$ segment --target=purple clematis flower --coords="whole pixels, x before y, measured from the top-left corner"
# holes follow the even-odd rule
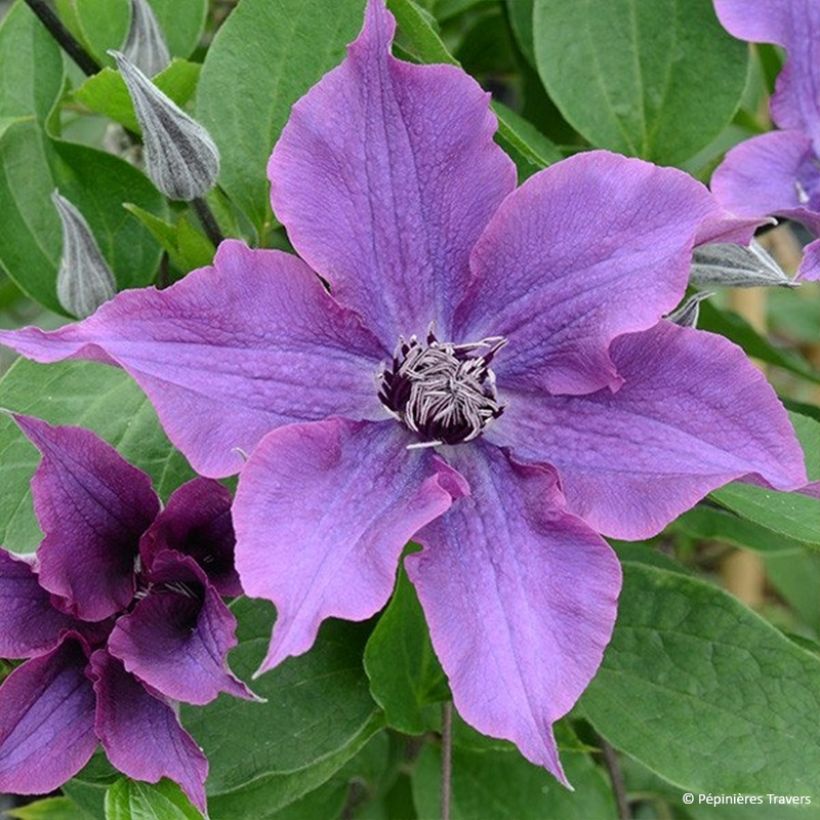
[[[26,659],[0,687],[0,792],[33,794],[50,792],[79,772],[101,742],[112,764],[130,777],[155,782],[165,776],[177,781],[195,804],[204,811],[207,759],[176,718],[174,702],[207,703],[223,691],[239,697],[253,697],[229,671],[224,658],[235,643],[235,619],[219,596],[241,593],[232,565],[234,544],[228,491],[214,480],[197,478],[176,490],[163,511],[147,475],[124,461],[113,448],[85,429],[52,426],[31,417],[15,416],[17,423],[44,456],[32,482],[35,510],[45,535],[33,563],[0,550],[0,657]]]
[[[793,219],[805,225],[815,236],[820,235],[820,49],[820,5],[814,0],[715,0],[716,11],[723,26],[735,37],[753,42],[774,43],[786,49],[788,60],[777,81],[776,91],[771,101],[771,116],[779,130],[749,139],[732,148],[712,176],[712,188],[720,203],[736,214],[745,216],[776,215]],[[798,277],[807,280],[820,280],[820,239],[807,246]]]
[[[460,714],[483,733],[514,741],[525,755],[565,782],[551,726],[570,709],[595,673],[613,629],[621,580],[618,559],[599,533],[621,538],[648,538],[714,488],[751,473],[783,490],[805,483],[803,457],[784,410],[760,373],[726,339],[661,320],[685,294],[693,245],[742,232],[702,185],[683,173],[601,151],[578,155],[537,174],[515,191],[515,166],[493,141],[496,123],[481,87],[456,67],[408,65],[389,54],[395,25],[382,0],[370,0],[363,31],[344,60],[297,103],[269,163],[273,207],[301,257],[223,242],[212,267],[195,271],[169,289],[124,292],[84,321],[47,334],[35,328],[0,333],[0,340],[39,362],[81,357],[118,365],[130,372],[151,398],[171,439],[204,475],[223,476],[243,467],[234,508],[239,573],[247,594],[274,601],[279,615],[263,671],[310,648],[324,618],[367,619],[384,606],[391,592],[401,552],[411,537],[424,547],[406,560]]]

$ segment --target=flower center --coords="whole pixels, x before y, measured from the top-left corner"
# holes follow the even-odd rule
[[[391,365],[386,367],[379,377],[379,398],[391,413],[409,429],[418,434],[421,440],[418,447],[467,442],[479,436],[488,424],[502,414],[504,407],[498,402],[494,374],[489,366],[494,356],[506,343],[506,338],[492,337],[474,343],[458,344],[438,341],[430,330],[425,344],[412,337],[407,341],[400,339]]]

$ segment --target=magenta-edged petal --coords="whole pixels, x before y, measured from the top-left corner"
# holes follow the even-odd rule
[[[108,651],[124,663],[126,670],[154,689],[174,700],[200,705],[212,702],[222,691],[236,697],[252,699],[254,695],[227,668],[227,654],[236,644],[236,620],[194,560],[171,552],[163,552],[154,557],[149,576],[150,584],[132,612],[119,619],[108,641]]]
[[[207,575],[208,580],[221,595],[235,597],[243,593],[234,565],[235,538],[230,510],[232,501],[231,493],[220,483],[212,479],[196,478],[178,488],[171,496],[167,504],[143,536],[140,545],[140,553],[144,566],[150,568],[156,555],[169,549],[193,558]]]
[[[712,176],[711,187],[721,205],[736,214],[750,217],[771,214],[779,215],[797,220],[814,231],[820,231],[820,172],[816,166],[810,138],[798,131],[769,132],[745,141],[731,149]]]
[[[374,388],[374,377],[386,351],[353,312],[339,306],[327,293],[319,280],[298,258],[278,251],[252,250],[231,239],[221,244],[212,267],[196,270],[167,290],[144,289],[123,292],[84,321],[47,334],[35,328],[0,332],[0,341],[35,361],[50,362],[71,358],[106,358],[124,367],[148,394],[169,437],[201,474],[218,477],[237,472],[244,463],[238,449],[249,453],[261,437],[276,426],[294,421],[320,419],[334,413],[355,418],[382,418],[384,414]]]
[[[271,668],[288,656],[300,654],[310,649],[322,621],[329,617],[363,621],[384,606],[393,588],[397,564],[404,545],[418,529],[444,512],[466,489],[460,477],[428,450],[406,450],[411,439],[393,420],[379,424],[330,419],[324,422],[287,426],[271,433],[262,441],[241,473],[234,506],[234,518],[237,535],[237,565],[246,594],[275,602],[278,614],[269,652],[260,671]]]
[[[686,287],[693,245],[702,222],[715,216],[717,206],[707,189],[684,173],[602,151],[578,154],[533,176],[503,203],[476,245],[471,259],[475,278],[457,313],[457,341],[473,341],[490,336],[505,336],[509,343],[493,364],[500,384],[546,388],[551,392],[581,394],[606,386],[616,390],[621,381],[607,349],[616,335],[650,327],[679,303]]]
[[[54,427],[38,419],[19,415],[14,417],[22,430],[42,453],[42,459],[32,481],[34,508],[45,537],[37,551],[40,584],[59,598],[66,611],[86,621],[100,621],[128,606],[134,594],[134,566],[140,537],[159,510],[159,501],[147,475],[124,460],[112,447],[90,431],[74,427]]]
[[[802,260],[796,278],[797,281],[820,281],[820,240],[815,240],[804,248]]]
[[[496,443],[512,447],[515,456],[529,461],[550,463],[557,468],[570,509],[598,531],[614,537],[629,539],[650,537],[716,487],[749,473],[756,473],[779,490],[794,490],[807,482],[802,452],[784,409],[771,387],[738,347],[719,336],[662,322],[651,330],[618,338],[612,345],[612,358],[625,381],[617,394],[606,390],[578,398],[519,393],[507,395],[507,410],[486,435]]]
[[[97,745],[94,729],[95,698],[91,683],[86,675],[87,659],[83,643],[74,636],[67,636],[60,645],[47,654],[27,661],[12,672],[0,687],[0,793],[25,794],[45,794],[58,788],[82,769],[91,757]]]
[[[103,650],[98,650],[91,658],[92,671],[97,701],[95,724],[97,734],[112,765],[129,777],[153,783],[165,777],[177,782],[194,804],[204,813],[207,809],[204,785],[208,771],[208,762],[203,752],[181,725],[171,705],[148,692],[142,684],[125,670],[122,663]]]
[[[369,0],[362,34],[349,48],[348,57],[294,105],[290,119],[275,148],[268,167],[273,207],[299,254],[328,280],[340,301],[356,309],[392,351],[399,334],[423,334],[434,319],[438,333],[448,336],[452,311],[469,276],[468,261],[471,248],[500,202],[516,186],[514,164],[492,140],[497,125],[486,94],[464,71],[449,65],[419,66],[400,61],[389,54],[396,23],[381,0]]]
[[[820,97],[817,90],[817,71],[820,64],[820,5],[814,0],[715,0],[716,11],[723,26],[736,37],[755,42],[770,42],[784,47],[787,52],[787,61],[777,80],[776,91],[771,102],[773,120],[783,129],[798,129],[812,136],[816,150],[820,153]]]
[[[482,733],[513,741],[529,760],[548,769],[566,785],[551,726],[572,707],[598,669],[614,625],[621,580],[619,561],[608,545],[583,522],[565,512],[552,469],[515,464],[502,450],[482,442],[474,447],[454,447],[450,463],[469,481],[471,493],[416,535],[425,551],[406,557],[408,573],[417,590],[429,625],[434,648],[447,674],[458,714]]]
[[[13,556],[0,547],[0,658],[23,658],[37,655],[54,647],[60,638],[61,633],[74,625],[74,620],[52,606],[50,593],[40,586],[37,575],[29,562]]]

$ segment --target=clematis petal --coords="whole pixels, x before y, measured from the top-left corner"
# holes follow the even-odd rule
[[[125,669],[145,683],[173,700],[202,705],[210,702],[222,692],[241,698],[254,698],[246,686],[231,674],[227,666],[227,654],[236,644],[236,620],[217,592],[208,582],[205,574],[192,559],[166,551],[155,556],[150,571],[150,587],[131,613],[119,618],[108,642],[108,651],[124,663]]]
[[[820,281],[820,240],[815,240],[805,247],[803,252],[803,256],[797,276],[795,277],[796,281]]]
[[[409,437],[392,421],[379,424],[331,419],[321,422],[288,426],[271,433],[261,442],[241,474],[234,505],[234,519],[237,535],[237,565],[246,595],[274,601],[278,614],[271,646],[260,671],[271,668],[290,655],[298,655],[310,649],[322,621],[330,616],[363,621],[384,606],[393,588],[397,564],[404,545],[420,527],[445,512],[455,497],[467,491],[458,475],[428,450],[406,450]]]
[[[716,11],[723,26],[735,37],[749,41],[774,43],[785,48],[787,52],[787,61],[777,80],[776,92],[771,101],[772,117],[781,129],[798,129],[813,137],[816,152],[820,153],[820,99],[816,87],[817,67],[820,63],[820,5],[813,0],[715,0]]]
[[[334,413],[355,418],[384,418],[384,411],[376,396],[374,377],[387,352],[352,312],[339,306],[326,292],[318,279],[299,259],[278,251],[250,250],[238,241],[225,241],[220,247],[212,267],[196,270],[167,290],[146,289],[123,292],[85,321],[46,334],[37,328],[0,332],[0,341],[37,362],[53,362],[68,358],[87,358],[117,363],[129,372],[150,397],[172,442],[183,452],[198,472],[215,478],[237,472],[244,463],[237,449],[250,452],[261,437],[276,426],[294,421],[320,419]]]
[[[100,621],[128,606],[134,594],[134,566],[140,537],[159,510],[159,501],[146,474],[129,464],[109,445],[90,431],[74,427],[54,427],[36,418],[16,415],[15,419],[22,430],[41,452],[43,457],[32,481],[32,492],[36,515],[46,535],[37,551],[40,584],[60,599],[62,607],[69,613],[86,621]]]
[[[776,214],[799,221],[814,231],[820,230],[820,172],[814,167],[811,140],[799,131],[778,131],[758,136],[743,142],[731,149],[712,177],[711,186],[715,196],[722,205],[736,214],[750,216],[765,214]]]
[[[87,660],[83,644],[73,636],[67,636],[60,645],[47,654],[27,661],[13,671],[0,687],[0,794],[45,794],[58,788],[82,769],[91,757],[97,745],[94,729],[95,698],[90,680],[86,676]]]
[[[663,322],[650,330],[621,337],[612,344],[612,358],[626,382],[615,395],[606,390],[578,398],[519,393],[509,395],[506,411],[486,435],[496,443],[512,447],[515,456],[530,461],[547,462],[557,467],[570,509],[598,531],[617,538],[636,539],[651,536],[715,488],[747,474],[757,474],[779,490],[793,490],[806,483],[803,455],[784,409],[771,387],[738,347],[719,336]]]
[[[563,511],[554,473],[550,468],[518,465],[497,448],[483,442],[472,448],[453,448],[451,463],[469,482],[472,493],[416,535],[425,551],[406,557],[406,565],[426,615],[434,648],[447,674],[458,714],[482,733],[513,741],[530,761],[547,768],[566,785],[551,725],[567,713],[595,674],[612,633],[621,581],[619,561],[609,546],[583,522]]]
[[[148,692],[138,680],[126,672],[122,664],[103,649],[93,653],[91,660],[97,703],[95,723],[96,731],[111,763],[129,777],[155,783],[165,776],[175,781],[202,812],[206,812],[206,799],[204,786],[208,771],[208,762],[203,752],[181,725],[171,705]]]
[[[206,574],[209,582],[221,595],[235,597],[243,593],[234,565],[235,538],[230,509],[232,501],[231,493],[223,485],[211,479],[195,478],[178,488],[170,497],[167,504],[143,536],[139,546],[143,565],[150,568],[155,557],[163,551],[172,550],[192,557]]]
[[[349,48],[348,57],[294,105],[290,119],[275,148],[268,167],[273,208],[298,252],[311,266],[329,280],[337,299],[357,310],[392,351],[399,334],[425,334],[432,319],[441,338],[448,337],[452,311],[467,280],[469,251],[500,202],[516,185],[515,165],[493,141],[497,123],[489,107],[489,97],[468,74],[450,65],[414,65],[394,59],[389,52],[396,24],[381,0],[369,0],[362,34]]]
[[[579,154],[533,176],[503,203],[475,246],[471,262],[475,277],[456,315],[456,340],[472,340],[501,335],[510,341],[493,365],[500,384],[546,388],[549,392],[583,394],[607,386],[616,390],[621,380],[607,352],[611,340],[622,333],[649,328],[679,303],[686,288],[693,245],[703,221],[715,219],[717,205],[707,189],[684,173],[602,151]]]
[[[34,656],[52,648],[57,644],[61,633],[73,626],[73,619],[56,609],[52,604],[50,593],[40,586],[36,573],[29,562],[15,557],[0,547],[0,658],[22,658]]]

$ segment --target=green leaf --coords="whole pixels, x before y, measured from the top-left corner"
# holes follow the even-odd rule
[[[769,554],[764,556],[767,580],[785,601],[790,604],[806,625],[810,627],[815,635],[820,634],[820,576],[820,556],[815,552],[802,551],[785,555]]]
[[[168,780],[162,780],[156,784],[134,781],[123,777],[108,789],[105,796],[105,820],[200,820],[203,816],[189,801],[176,784]]]
[[[625,542],[610,539],[610,543],[622,562],[627,561],[645,564],[674,572],[689,574],[689,570],[673,558],[650,545],[642,542]]]
[[[43,123],[61,94],[64,80],[62,55],[59,48],[28,7],[19,0],[0,21],[0,120],[33,117]]]
[[[68,797],[53,797],[35,801],[22,806],[4,809],[4,817],[11,818],[15,820],[83,820],[89,816]]]
[[[265,234],[272,221],[266,172],[267,160],[295,101],[344,57],[346,44],[354,39],[362,25],[364,0],[337,0],[331,4],[323,0],[242,0],[216,35],[205,60],[197,92],[197,117],[209,131],[222,152],[221,185],[237,205],[245,212],[260,234]]]
[[[768,623],[717,587],[684,575],[628,562],[624,567],[624,585],[613,639],[605,654],[603,665],[581,700],[581,709],[601,736],[672,783],[693,792],[815,794],[820,790],[820,772],[804,762],[820,754],[820,744],[813,722],[806,719],[820,710],[820,659],[795,645]]]
[[[708,301],[701,302],[698,328],[722,335],[742,347],[748,355],[759,360],[785,369],[815,383],[820,384],[820,375],[799,355],[791,350],[777,348],[754,330],[745,319],[731,311],[721,310]]]
[[[366,644],[364,663],[373,696],[384,711],[388,725],[407,734],[421,734],[431,728],[430,706],[450,698],[446,679],[433,650],[424,616],[413,587],[402,568],[392,599]]]
[[[57,0],[57,8],[66,25],[78,36],[101,65],[109,65],[113,62],[106,52],[110,49],[120,49],[125,41],[130,23],[131,8],[129,0]],[[198,44],[203,32],[208,8],[207,0],[149,0],[162,30],[172,56],[187,58]]]
[[[209,809],[214,817],[266,817],[322,785],[360,751],[385,724],[370,695],[361,661],[368,626],[334,621],[325,625],[311,652],[288,661],[254,681],[253,689],[268,701],[262,704],[224,697],[204,708],[182,707],[183,722],[204,749],[210,761]],[[264,602],[241,599],[232,607],[239,620],[240,645],[231,655],[231,666],[241,678],[249,679],[263,658],[270,638],[274,609]]]
[[[121,75],[112,68],[104,68],[101,72],[87,79],[73,94],[75,100],[95,112],[103,115],[119,123],[135,133],[139,133],[140,129],[131,100]],[[174,59],[169,66],[152,79],[156,86],[181,107],[191,99],[195,91],[201,66],[181,59]]]
[[[747,73],[748,47],[730,36],[718,23],[711,0],[584,0],[570,4],[562,0],[536,0],[534,12],[534,45],[539,73],[550,95],[566,119],[594,145],[666,164],[680,163],[708,144],[730,122],[741,100]]]
[[[786,537],[766,527],[747,520],[727,510],[710,506],[700,505],[685,513],[670,526],[671,532],[679,532],[699,540],[717,541],[766,553],[786,553],[791,554],[804,548],[806,543]]]
[[[612,795],[604,775],[587,754],[563,752],[561,758],[568,777],[576,792],[568,791],[547,771],[528,762],[516,751],[476,751],[453,747],[451,794],[451,815],[454,820],[541,820],[558,817],[562,820],[615,820],[617,814]],[[438,745],[426,744],[412,774],[413,798],[420,818],[440,817],[441,752]]]
[[[180,484],[192,477],[193,473],[182,455],[173,449],[161,429],[151,404],[129,376],[116,368],[89,362],[69,362],[45,366],[19,359],[0,380],[0,407],[17,412],[34,415],[53,423],[88,427],[114,446],[124,457],[151,475],[158,492],[164,499]],[[29,553],[36,548],[42,536],[34,516],[28,484],[40,460],[37,452],[9,417],[0,416],[0,543],[15,553]]]
[[[35,122],[20,122],[10,126],[0,138],[0,264],[24,292],[54,312],[64,312],[57,300],[55,285],[62,244],[59,218],[48,197],[55,188],[79,208],[87,220],[106,260],[114,272],[119,288],[143,286],[152,280],[160,255],[160,249],[147,230],[121,207],[124,201],[131,201],[150,211],[164,216],[167,207],[164,199],[144,175],[126,162],[110,154],[84,146],[52,139]]]
[[[175,225],[164,221],[130,203],[126,203],[124,207],[141,221],[168,253],[172,263],[183,273],[210,264],[216,251],[210,240],[192,226],[184,214]]]
[[[531,66],[535,67],[536,63],[534,44],[533,21],[535,0],[506,0],[507,11],[515,39],[521,51]]]

